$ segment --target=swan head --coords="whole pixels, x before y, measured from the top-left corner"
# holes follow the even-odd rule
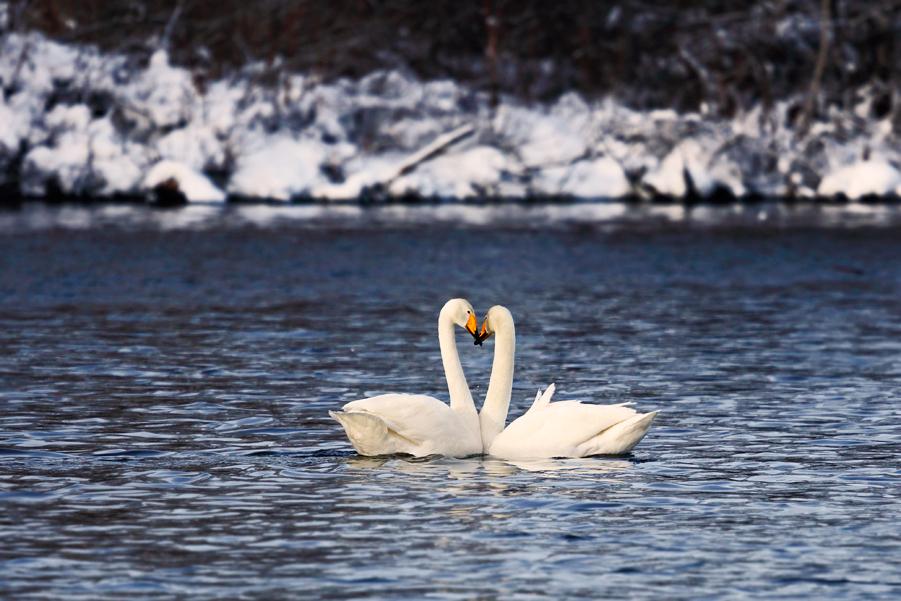
[[[456,325],[464,329],[468,332],[476,339],[478,339],[477,321],[475,311],[468,300],[460,298],[456,298],[447,301],[441,311],[441,315],[447,317]]]
[[[512,315],[506,307],[499,305],[495,305],[489,309],[482,321],[481,328],[477,336],[475,335],[476,340],[475,344],[481,345],[482,342],[493,335],[497,328],[513,327],[513,321]]]

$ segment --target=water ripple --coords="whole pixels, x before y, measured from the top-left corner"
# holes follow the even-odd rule
[[[162,213],[146,228],[137,216],[128,228],[47,229],[40,235],[0,232],[0,423],[0,594],[6,598],[358,598],[758,598],[889,599],[901,594],[898,575],[901,456],[901,263],[901,242],[892,229],[764,231],[639,229],[487,230],[434,225],[386,230],[360,226],[318,230],[282,223],[267,228],[221,225],[160,227]],[[510,462],[488,459],[357,457],[327,412],[356,397],[396,390],[446,395],[434,333],[436,310],[447,297],[465,293],[481,312],[494,302],[507,302],[516,316],[519,338],[513,416],[523,411],[538,388],[556,381],[560,396],[603,402],[635,401],[640,409],[662,410],[650,434],[630,457]],[[484,395],[492,349],[460,345],[475,397]]]

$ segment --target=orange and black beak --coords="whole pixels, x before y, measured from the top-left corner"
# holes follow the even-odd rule
[[[475,340],[473,344],[481,346],[484,340],[492,335],[487,330],[487,316],[483,321],[481,329],[478,334],[472,333]]]
[[[479,337],[477,327],[477,322],[476,317],[474,313],[470,313],[465,327],[468,332],[476,339]]]

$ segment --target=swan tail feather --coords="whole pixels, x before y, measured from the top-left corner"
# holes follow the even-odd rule
[[[578,446],[579,456],[604,455],[624,455],[629,453],[644,437],[659,412],[655,411],[644,414],[637,414],[625,420],[614,425]]]
[[[329,415],[341,424],[354,448],[360,455],[373,456],[400,453],[413,453],[411,447],[415,447],[416,443],[392,430],[386,422],[375,414],[359,411],[329,411]]]
[[[549,405],[555,391],[555,384],[551,383],[544,391],[543,393],[539,390],[535,400],[527,412],[528,413],[534,411],[539,411],[545,408]]]

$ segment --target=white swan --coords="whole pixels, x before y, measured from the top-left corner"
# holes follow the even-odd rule
[[[345,403],[341,411],[329,412],[343,427],[353,446],[359,454],[368,456],[401,453],[419,457],[436,454],[459,457],[481,454],[483,450],[479,427],[479,418],[458,356],[454,327],[458,325],[477,337],[475,313],[470,303],[464,299],[451,299],[443,306],[438,318],[438,338],[450,399],[450,406],[431,396],[391,393]]]
[[[623,404],[615,405],[582,404],[578,401],[549,402],[556,388],[551,384],[543,393],[539,392],[528,411],[505,428],[506,419],[512,392],[515,346],[515,330],[512,316],[507,308],[497,305],[489,310],[483,321],[478,341],[484,340],[492,335],[496,336],[495,350],[488,390],[480,415],[480,426],[483,446],[487,454],[504,459],[530,459],[560,457],[584,457],[594,455],[618,455],[627,453],[644,437],[658,412],[641,414]]]

